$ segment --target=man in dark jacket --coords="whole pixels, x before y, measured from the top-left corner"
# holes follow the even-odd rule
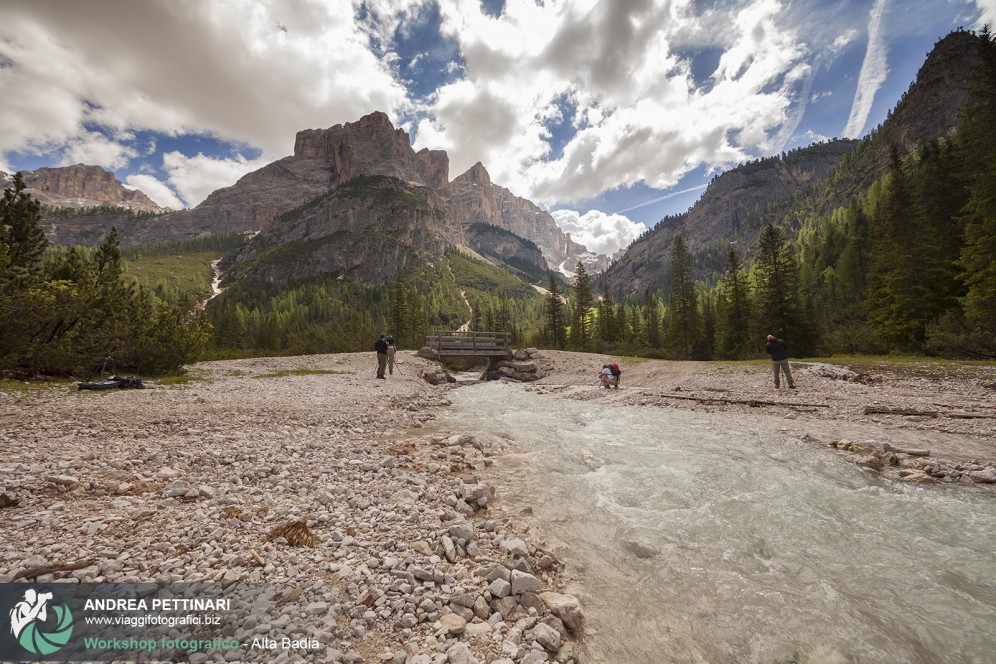
[[[779,369],[784,373],[789,389],[795,389],[794,381],[791,372],[789,364],[789,356],[786,342],[772,335],[768,335],[765,349],[768,354],[771,355],[774,378],[774,384],[776,388],[780,388],[780,380]]]
[[[380,334],[378,341],[375,344],[375,349],[377,354],[378,368],[376,377],[379,379],[386,379],[384,374],[387,366],[387,361],[388,345],[385,339],[385,334]]]

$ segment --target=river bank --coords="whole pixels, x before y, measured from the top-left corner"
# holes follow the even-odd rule
[[[986,483],[993,467],[993,419],[938,416],[864,414],[866,405],[986,415],[992,369],[921,376],[938,366],[899,366],[848,382],[825,375],[849,375],[825,366],[795,365],[797,390],[774,390],[767,364],[639,362],[622,361],[622,388],[605,390],[596,385],[596,369],[613,358],[567,353],[547,353],[537,364],[547,377],[528,385],[483,385],[456,391],[432,427],[494,432],[516,443],[487,474],[503,490],[501,503],[542,536],[542,544],[567,563],[562,577],[567,591],[583,600],[588,635],[586,661],[610,664],[617,662],[985,662],[992,651],[993,565],[991,542],[996,533],[993,485]],[[870,464],[875,446],[896,457],[896,466]],[[830,446],[843,439],[868,447],[841,451]]]
[[[371,353],[211,362],[194,366],[190,383],[138,391],[84,394],[67,387],[0,391],[0,439],[6,453],[0,464],[0,493],[16,504],[0,510],[0,582],[33,571],[38,582],[65,580],[266,583],[271,595],[248,616],[237,636],[308,636],[321,645],[308,653],[247,653],[244,659],[432,663],[569,660],[580,631],[572,551],[571,544],[547,545],[546,531],[557,514],[531,509],[529,486],[515,485],[521,441],[457,419],[440,426],[438,415],[450,411],[451,387],[431,386],[420,375],[435,365],[405,352],[400,372],[384,381],[375,380]],[[507,386],[517,394],[609,406],[744,417],[781,436],[788,430],[804,443],[824,450],[832,440],[823,431],[838,421],[855,425],[856,439],[932,447],[932,455],[989,468],[995,419],[862,415],[865,404],[986,414],[991,411],[993,374],[949,378],[870,376],[848,382],[824,367],[796,367],[798,390],[774,392],[766,365],[626,361],[621,390],[596,388],[595,370],[610,357],[547,351],[537,362],[547,376],[533,384]],[[316,546],[294,547],[274,529],[303,521]],[[40,567],[88,563],[78,569],[38,573]],[[222,653],[196,654],[191,661],[225,660]],[[809,421],[824,427],[803,441]]]
[[[0,391],[0,496],[0,581],[206,582],[256,585],[263,590],[232,636],[245,642],[261,636],[279,644],[285,636],[313,646],[306,650],[209,652],[193,654],[191,661],[236,661],[409,662],[542,661],[560,651],[567,659],[572,634],[580,634],[579,609],[573,599],[556,595],[560,562],[527,542],[513,517],[488,508],[495,492],[477,477],[509,444],[495,437],[421,433],[448,402],[445,388],[430,386],[420,375],[434,365],[405,352],[393,377],[376,381],[372,353],[207,362],[192,367],[190,383],[139,390],[80,392],[69,386]]]

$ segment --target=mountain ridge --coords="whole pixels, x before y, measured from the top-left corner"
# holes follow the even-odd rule
[[[896,145],[901,157],[908,154],[924,141],[953,134],[968,102],[972,83],[969,73],[978,63],[977,48],[981,38],[969,32],[953,32],[938,41],[924,62],[910,88],[884,123],[860,140],[836,139],[738,166],[714,178],[701,197],[687,213],[663,220],[631,245],[596,282],[597,287],[605,285],[616,298],[648,293],[661,286],[669,265],[671,245],[679,233],[691,254],[702,250],[711,242],[737,244],[741,255],[748,254],[761,229],[769,220],[768,207],[805,193],[806,188],[823,187],[819,199],[811,203],[823,213],[846,204],[850,197],[864,190],[887,170],[891,145]],[[843,161],[858,160],[858,167],[841,171]],[[700,269],[698,277],[710,276]]]

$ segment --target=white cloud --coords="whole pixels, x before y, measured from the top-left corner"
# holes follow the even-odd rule
[[[500,19],[482,13],[477,0],[443,0],[440,4],[444,31],[458,39],[466,62],[465,77],[441,89],[416,128],[416,147],[437,147],[449,151],[452,174],[460,174],[480,159],[496,181],[541,203],[568,203],[596,195],[608,189],[643,181],[653,187],[670,187],[695,167],[721,168],[746,159],[752,154],[780,150],[801,120],[813,72],[803,59],[809,52],[793,29],[777,24],[783,5],[777,0],[750,0],[732,11],[710,9],[700,13],[694,1],[605,3],[593,1],[540,5],[530,0],[509,0]],[[711,90],[696,90],[688,62],[675,49],[689,44],[719,46],[725,49]],[[544,122],[557,114],[555,101],[566,96],[575,107],[572,123],[579,130],[565,142],[562,156],[551,161],[549,134]],[[715,28],[704,31],[698,28],[703,21]]]
[[[163,155],[163,166],[169,176],[169,182],[188,204],[192,207],[200,203],[214,190],[232,185],[242,176],[260,168],[269,163],[266,159],[247,160],[240,155],[233,159],[218,159],[199,154],[193,157],[189,157],[177,151],[172,151]]]
[[[980,28],[987,24],[996,29],[996,0],[975,0],[980,12],[980,17],[975,27]]]
[[[132,174],[127,177],[124,186],[129,189],[135,189],[140,190],[160,206],[167,207],[176,210],[181,209],[185,207],[183,203],[169,186],[153,176],[146,174]]]
[[[852,28],[847,30],[836,38],[831,46],[831,50],[835,52],[839,52],[856,39],[858,35],[858,31]]]
[[[845,138],[857,138],[862,134],[873,104],[875,95],[888,76],[886,46],[882,32],[882,19],[886,8],[887,0],[876,0],[871,10],[868,25],[868,43],[848,121],[842,132]]]
[[[575,241],[586,246],[589,250],[610,256],[628,245],[646,230],[645,226],[632,220],[621,214],[609,214],[596,210],[591,210],[583,215],[573,210],[558,210],[551,213],[557,225]]]
[[[70,139],[65,146],[59,165],[64,166],[81,163],[89,165],[99,165],[111,170],[119,169],[127,165],[129,160],[137,156],[137,152],[131,148],[121,143],[109,139],[100,133],[87,131]]]
[[[409,107],[403,86],[393,78],[389,65],[369,50],[369,33],[354,20],[355,6],[348,0],[311,1],[245,0],[206,3],[199,0],[107,0],[96,5],[71,2],[54,7],[46,3],[6,3],[0,29],[0,61],[5,63],[0,81],[0,98],[4,98],[4,111],[0,116],[0,152],[44,153],[73,141],[86,144],[87,128],[96,125],[112,131],[145,130],[173,135],[200,134],[259,148],[270,162],[291,152],[296,131],[352,121],[376,109],[395,115]]]

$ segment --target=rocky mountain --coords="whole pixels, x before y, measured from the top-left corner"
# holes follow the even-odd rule
[[[953,134],[965,109],[973,82],[971,71],[978,65],[978,37],[968,32],[955,32],[940,40],[928,56],[915,81],[889,118],[862,141],[835,140],[746,164],[726,172],[714,179],[696,204],[686,214],[664,220],[630,246],[596,284],[607,284],[615,297],[652,291],[660,285],[669,263],[672,241],[680,233],[693,254],[724,243],[735,243],[741,253],[750,255],[752,246],[764,224],[771,220],[770,209],[804,204],[814,211],[825,212],[846,204],[852,195],[862,192],[888,169],[890,149],[894,144],[902,157],[924,141]],[[700,267],[699,276],[706,276]]]
[[[161,207],[140,190],[127,189],[113,174],[99,166],[78,164],[66,167],[43,168],[23,173],[27,192],[42,204],[42,225],[50,241],[56,244],[99,244],[114,225],[120,228],[131,227],[140,217],[150,217],[168,212],[168,208]],[[0,188],[13,187],[13,176],[0,171]]]
[[[394,128],[385,113],[375,112],[356,122],[297,132],[293,154],[248,174],[230,187],[219,189],[194,208],[147,219],[116,219],[124,243],[135,244],[215,233],[260,234],[254,245],[227,263],[269,281],[282,281],[315,272],[323,264],[328,272],[346,274],[368,282],[376,271],[383,280],[393,278],[394,270],[408,265],[410,257],[425,261],[442,252],[437,241],[462,245],[518,268],[521,273],[539,275],[563,262],[583,257],[599,272],[608,263],[605,257],[592,255],[562,232],[548,213],[494,183],[480,163],[450,183],[448,158],[444,150],[413,150],[407,132]],[[50,237],[59,242],[92,241],[97,229],[110,228],[103,220],[74,218],[49,227]],[[399,237],[397,258],[383,261],[375,246],[362,239],[358,219],[369,221],[371,238],[391,231]],[[282,255],[272,249],[283,242],[294,244],[298,253],[311,246],[318,253],[296,265],[261,269],[267,258]],[[338,251],[332,238],[344,232],[359,245]],[[363,186],[353,187],[336,196],[331,194],[357,180],[363,180]],[[354,262],[369,261],[370,269],[360,269]],[[356,200],[359,194],[372,196],[365,204]],[[375,186],[363,178],[380,178]],[[399,201],[408,201],[409,207],[399,206]]]
[[[462,235],[460,225],[445,214],[442,202],[434,190],[421,184],[386,175],[359,175],[310,203],[278,217],[259,234],[223,262],[227,282],[248,279],[280,284],[330,274],[352,281],[370,284],[384,282],[409,269],[431,264],[440,258],[448,245],[459,242]]]
[[[608,258],[588,251],[584,246],[575,242],[557,226],[552,216],[528,200],[516,196],[506,188],[493,184],[485,167],[479,162],[466,172],[450,182],[445,190],[451,211],[466,224],[486,224],[499,227],[532,242],[541,250],[549,268],[556,269],[566,262],[571,269],[579,259],[584,261],[590,272],[602,272],[608,265]]]
[[[153,202],[144,192],[125,188],[115,175],[99,166],[77,164],[68,167],[43,168],[23,174],[28,193],[45,206],[75,209],[93,208],[97,207],[120,208],[136,212],[159,213],[169,210]],[[13,178],[10,174],[0,173],[3,188],[12,186]]]

